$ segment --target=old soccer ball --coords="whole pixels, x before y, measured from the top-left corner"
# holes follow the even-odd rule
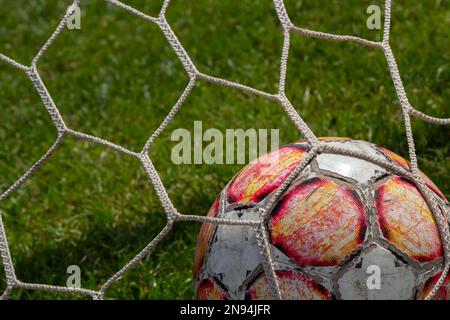
[[[443,248],[440,233],[433,214],[424,197],[413,182],[371,162],[348,156],[328,153],[319,153],[275,201],[267,222],[275,272],[283,299],[423,299],[436,284],[444,267]],[[273,292],[263,269],[263,261],[253,227],[216,225],[204,223],[200,231],[194,268],[197,299],[273,299]],[[242,169],[222,191],[210,209],[208,216],[241,220],[255,220],[258,216],[259,208],[263,208],[274,196],[275,192],[309,151],[307,143],[300,141],[283,147],[263,157]],[[407,170],[411,170],[408,161],[388,150],[367,142],[340,138],[322,138],[325,143],[351,150],[360,151],[401,166]],[[447,200],[429,178],[422,176],[439,205],[440,213],[447,218]],[[450,299],[450,275],[435,295],[435,299]]]

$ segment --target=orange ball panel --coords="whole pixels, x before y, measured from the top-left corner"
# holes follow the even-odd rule
[[[279,271],[276,271],[276,273],[281,295],[284,300],[329,300],[333,299],[332,294],[319,284],[311,279],[307,278],[304,274],[298,271],[288,270],[283,270]],[[274,298],[267,279],[263,274],[248,288],[246,295],[246,299],[257,300],[267,300]]]
[[[366,227],[364,208],[359,196],[353,191],[334,182],[318,178],[314,178],[297,185],[282,198],[273,212],[271,233],[272,243],[292,259],[301,265],[314,265],[318,266],[339,264],[349,255],[360,247],[363,241]]]
[[[284,147],[260,158],[242,169],[230,185],[227,191],[227,201],[231,204],[251,205],[259,202],[272,192],[284,182],[289,175],[304,158],[307,152],[301,149],[293,147]]]
[[[215,279],[211,278],[203,280],[199,283],[197,290],[197,299],[200,300],[229,300],[229,298],[228,293],[227,293],[225,288],[222,287]]]
[[[200,270],[204,262],[204,258],[211,239],[217,226],[211,223],[203,223],[201,227],[197,242],[197,249],[194,264],[194,274],[197,274]],[[221,197],[220,196],[216,198],[207,215],[210,217],[217,217]]]

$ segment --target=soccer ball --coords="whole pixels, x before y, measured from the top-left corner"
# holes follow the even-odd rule
[[[273,256],[275,272],[283,299],[424,299],[437,282],[444,267],[443,246],[437,225],[424,197],[413,182],[371,162],[354,157],[329,153],[319,153],[275,201],[268,218],[270,249]],[[194,270],[194,283],[198,299],[274,299],[272,290],[263,270],[263,261],[254,228],[249,226],[233,226],[204,223],[199,234]],[[223,190],[210,209],[208,216],[241,220],[256,220],[259,216],[259,208],[263,208],[272,198],[275,192],[308,153],[308,143],[301,141],[283,147],[244,167]],[[409,162],[391,151],[367,142],[341,138],[321,138],[326,143],[349,150],[360,151],[410,170]],[[428,177],[421,175],[439,205],[440,213],[447,217],[447,200]],[[450,299],[450,275],[436,293],[435,299]]]

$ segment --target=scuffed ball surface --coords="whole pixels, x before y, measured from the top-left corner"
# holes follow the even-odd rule
[[[306,277],[305,275],[298,271],[290,270],[281,270],[276,272],[283,298],[287,300],[329,300],[333,299],[333,295],[322,286],[313,280]],[[247,291],[246,296],[247,299],[256,300],[267,300],[272,298],[272,294],[266,277],[262,274],[250,285]]]
[[[259,209],[274,201],[267,223],[276,276],[283,299],[319,300],[340,299],[424,299],[437,282],[443,269],[443,248],[438,227],[425,199],[415,184],[383,167],[358,158],[328,153],[317,154],[277,198],[273,199],[275,193],[292,172],[304,159],[309,149],[306,142],[299,141],[272,152],[242,169],[225,188],[210,210],[208,216],[240,220],[254,220],[259,218]],[[271,286],[263,270],[263,261],[253,228],[246,226],[229,226],[204,223],[200,232],[194,269],[196,294],[199,299],[274,299]],[[322,142],[353,151],[360,151],[409,171],[411,166],[407,160],[387,149],[365,142],[342,138],[321,138]],[[421,172],[426,186],[433,194],[442,212],[446,212],[445,205],[449,203],[433,182]],[[435,299],[450,300],[450,275],[436,293]],[[374,280],[378,272],[381,276],[378,282]]]
[[[208,278],[210,279],[205,279],[200,282],[198,286],[197,293],[197,299],[202,300],[228,300],[229,298],[228,294],[226,290],[217,280],[213,278]]]
[[[404,179],[399,177],[394,177],[378,187],[375,194],[375,199],[379,223],[384,237],[393,244],[396,248],[405,253],[412,259],[420,262],[433,261],[443,256],[443,249],[438,228],[433,217],[433,215],[425,200],[415,185]]]
[[[447,275],[447,276],[443,284],[439,289],[433,299],[434,300],[450,300],[450,275]],[[439,273],[429,279],[428,280],[424,285],[423,289],[419,292],[418,297],[420,299],[425,299],[426,297],[430,292],[438,281],[441,275],[441,273]]]
[[[337,265],[353,252],[360,248],[364,239],[366,215],[360,198],[354,191],[331,181],[320,178],[312,178],[295,186],[282,197],[273,211],[271,220],[272,224],[270,231],[272,243],[290,258],[300,265],[318,266],[331,265]]]
[[[231,183],[226,192],[228,204],[238,204],[242,206],[254,204],[258,203],[280,186],[295,168],[303,159],[306,153],[305,150],[287,146],[261,157],[250,164],[238,173]]]

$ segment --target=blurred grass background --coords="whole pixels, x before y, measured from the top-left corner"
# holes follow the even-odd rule
[[[0,204],[18,277],[22,281],[66,285],[66,267],[75,263],[82,268],[82,287],[95,289],[118,270],[161,230],[165,223],[165,215],[138,161],[102,147],[68,138],[57,152],[28,183]],[[99,0],[84,0],[82,4],[81,30],[64,30],[37,66],[42,77],[69,127],[104,138],[138,151],[164,118],[187,84],[188,78],[176,56],[156,26]],[[287,80],[287,94],[300,114],[318,136],[344,136],[371,141],[406,156],[407,148],[400,109],[382,52],[350,43],[336,43],[296,36],[292,37]],[[174,0],[170,5],[167,14],[168,21],[200,71],[272,92],[277,92],[282,33],[271,1]],[[204,214],[222,188],[242,165],[174,165],[171,161],[171,131],[181,127],[192,131],[194,121],[201,120],[204,128],[280,129],[281,144],[302,138],[279,105],[245,93],[200,81],[166,131],[157,139],[150,153],[172,200],[180,212],[188,214]],[[435,116],[448,117],[450,62],[449,38],[450,8],[448,1],[403,1],[394,1],[391,41],[410,101],[422,111]],[[36,92],[24,74],[4,63],[0,63],[0,188],[3,192],[48,149],[55,140],[56,132]],[[194,297],[191,272],[199,223],[178,223],[149,259],[128,274],[108,291],[107,298],[134,299],[173,299]],[[71,1],[53,0],[0,0],[0,52],[27,65],[54,29]],[[381,0],[285,0],[289,13],[295,25],[327,32],[356,35],[373,40],[381,40],[381,30],[368,30],[366,8],[371,4],[384,5]],[[430,176],[446,195],[450,196],[450,129],[413,121],[421,169]],[[40,292],[14,290],[13,298],[30,299],[74,298]],[[157,15],[163,1],[125,1],[148,14]],[[5,288],[4,273],[0,271],[0,290]]]

